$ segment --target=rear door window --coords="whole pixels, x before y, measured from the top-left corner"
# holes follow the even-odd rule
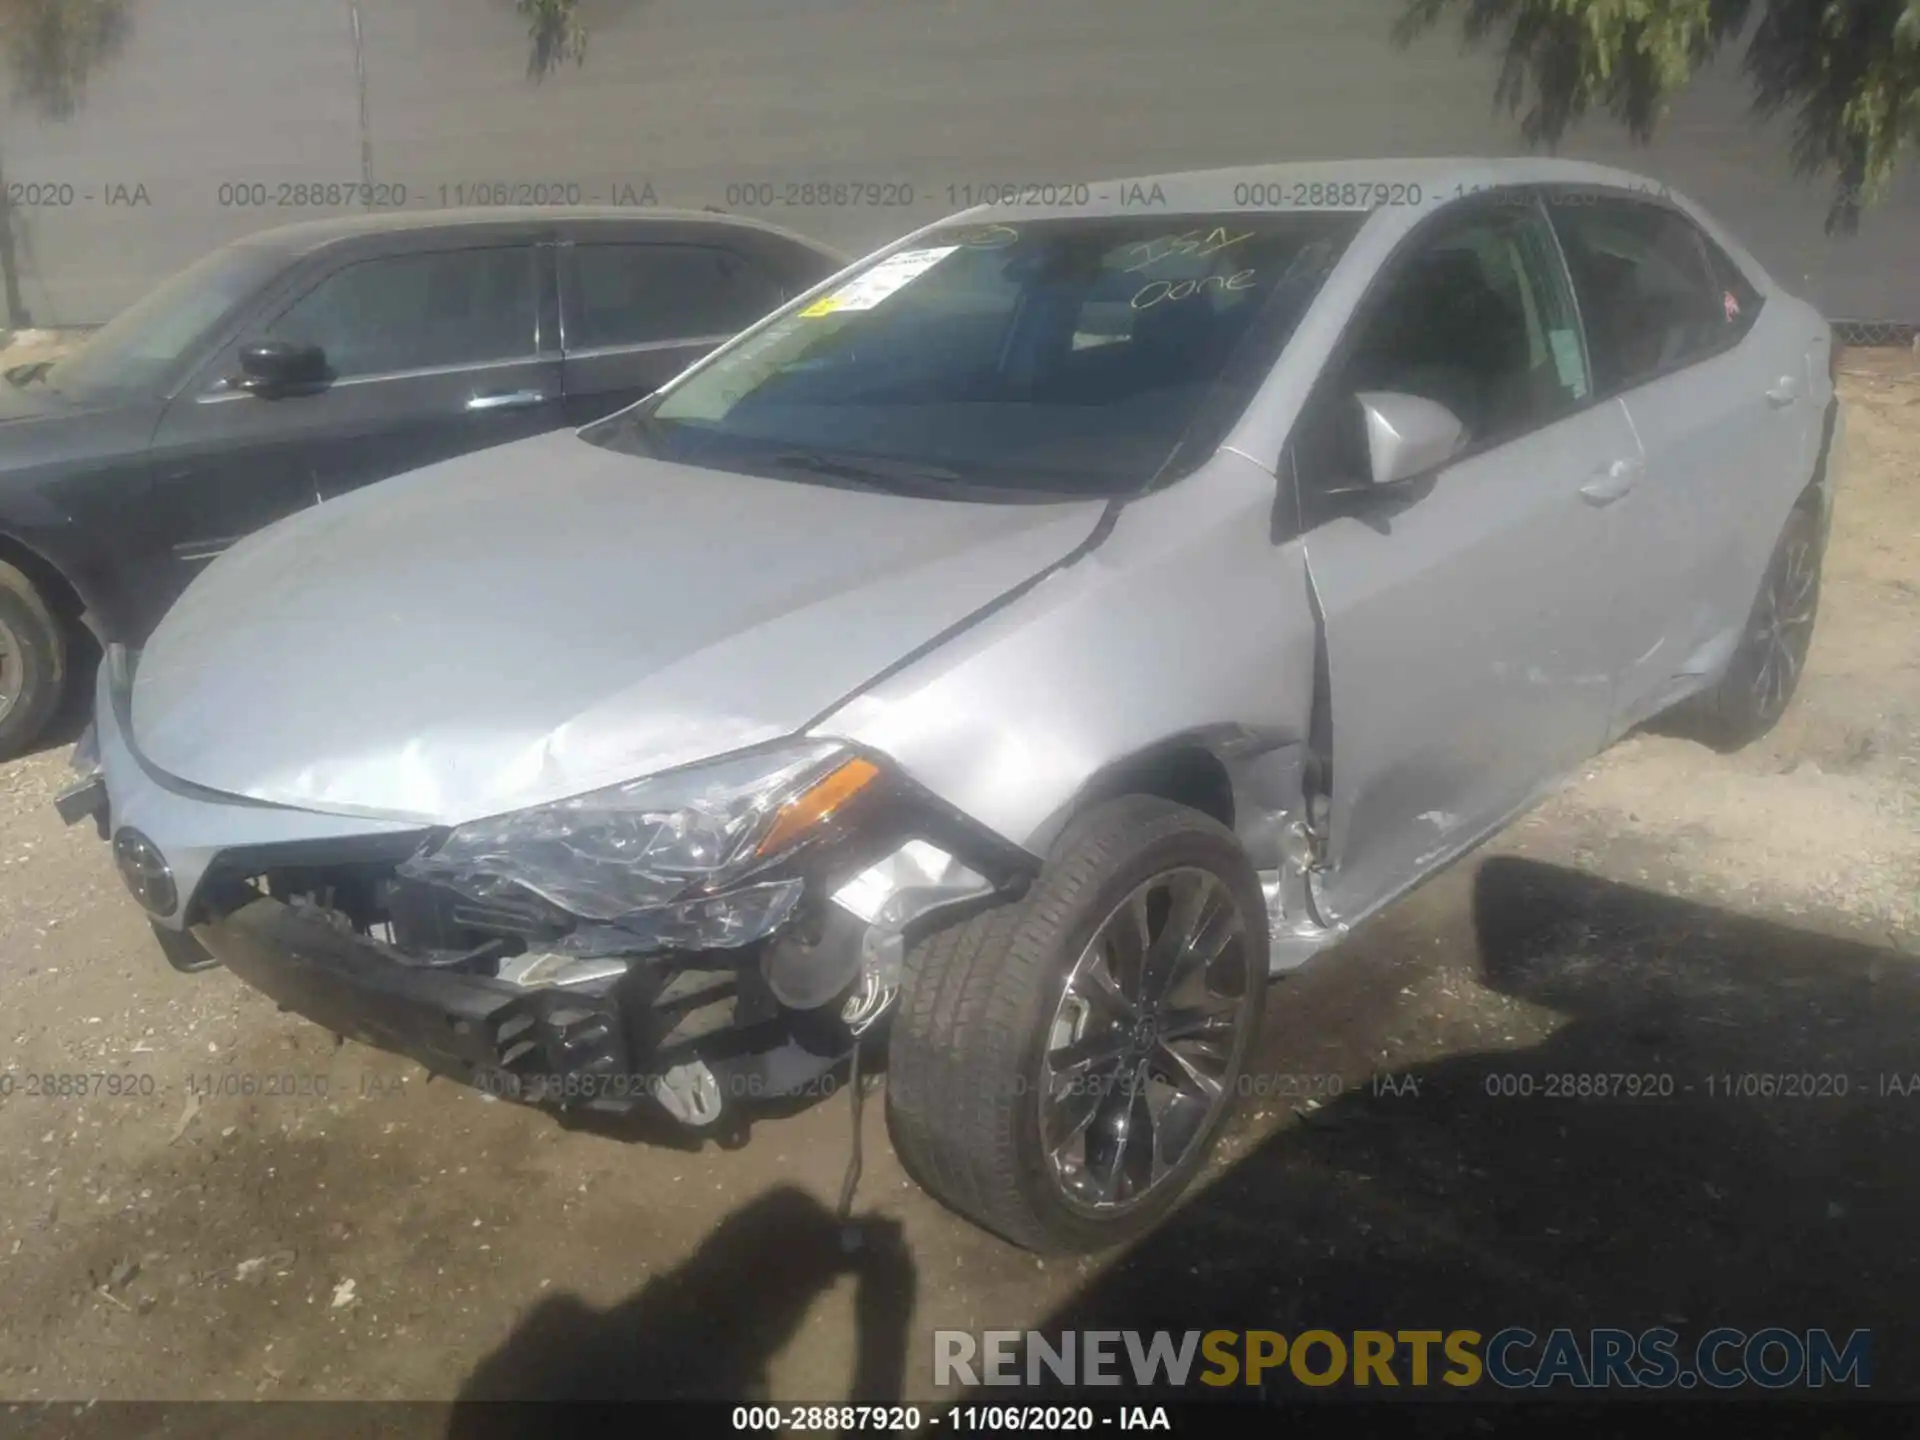
[[[1628,388],[1718,351],[1737,337],[1735,325],[1748,305],[1711,270],[1701,235],[1691,221],[1675,210],[1642,202],[1601,198],[1581,203],[1560,203],[1550,206],[1580,301],[1599,392],[1608,393]]]
[[[612,348],[690,339],[729,337],[784,303],[780,285],[740,255],[718,246],[614,243],[580,243],[567,250],[566,338],[568,351]]]

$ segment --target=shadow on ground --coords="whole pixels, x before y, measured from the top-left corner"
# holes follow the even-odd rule
[[[1047,1317],[993,1316],[994,1324],[1042,1329],[1478,1330],[1672,1326],[1686,1342],[1712,1327],[1871,1330],[1875,1397],[1913,1396],[1916,1261],[1911,1217],[1920,1207],[1920,973],[1902,955],[1700,906],[1531,861],[1500,857],[1482,863],[1451,948],[1476,950],[1484,984],[1564,1017],[1544,1043],[1449,1056],[1348,1091],[1267,1139],[1062,1308]],[[886,1403],[931,1374],[931,1337],[909,1329],[915,1270],[895,1231],[871,1228],[863,1251],[842,1253],[832,1214],[797,1190],[777,1189],[732,1214],[687,1262],[610,1312],[557,1298],[536,1309],[468,1381],[462,1399],[753,1398],[813,1299],[849,1269],[861,1279],[858,1375],[821,1377],[817,1399]],[[518,1433],[488,1426],[527,1423],[528,1411],[459,1412],[453,1436]],[[1275,1027],[1263,1063],[1284,1074],[1299,1052],[1298,1015]],[[1355,1396],[1353,1389],[1310,1392],[1274,1371],[1267,1399]],[[972,1399],[1005,1400],[1008,1391],[982,1388]]]
[[[1481,865],[1471,915],[1484,984],[1565,1017],[1546,1041],[1530,1048],[1454,1055],[1350,1092],[1264,1143],[1038,1329],[1477,1330],[1671,1326],[1686,1343],[1712,1327],[1871,1330],[1875,1398],[1913,1397],[1916,1341],[1914,1216],[1920,1205],[1920,972],[1908,957],[1709,908],[1536,862],[1500,857]],[[1315,1393],[1274,1371],[1269,1396],[1297,1400]]]
[[[915,1295],[915,1272],[896,1223],[869,1218],[860,1222],[858,1247],[843,1247],[841,1227],[833,1213],[798,1188],[774,1188],[727,1217],[688,1259],[611,1310],[596,1311],[573,1297],[555,1297],[530,1312],[504,1344],[481,1363],[457,1397],[462,1401],[553,1400],[601,1402],[715,1397],[746,1404],[765,1397],[768,1364],[790,1342],[815,1300],[844,1275],[857,1277],[856,1374],[824,1383],[822,1398],[853,1396],[878,1404],[899,1400],[907,1363],[908,1325]],[[468,1406],[455,1411],[447,1432],[451,1440],[489,1440],[549,1434],[550,1420],[522,1407]]]

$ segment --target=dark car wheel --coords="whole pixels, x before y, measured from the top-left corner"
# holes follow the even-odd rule
[[[1807,508],[1796,508],[1791,514],[1771,558],[1739,645],[1721,679],[1684,708],[1683,723],[1699,740],[1721,751],[1735,751],[1760,739],[1775,727],[1796,692],[1808,654],[1818,608],[1822,557],[1822,535],[1818,517]]]
[[[0,760],[16,755],[36,739],[59,704],[64,687],[66,668],[66,639],[61,626],[26,576],[13,566],[0,562]]]
[[[1163,1217],[1198,1172],[1235,1098],[1263,1011],[1269,952],[1266,912],[1258,879],[1231,831],[1197,811],[1152,797],[1132,796],[1102,804],[1071,825],[1026,897],[934,934],[909,953],[889,1043],[887,1095],[890,1133],[908,1173],[949,1207],[1020,1246],[1039,1251],[1087,1251],[1125,1242]]]

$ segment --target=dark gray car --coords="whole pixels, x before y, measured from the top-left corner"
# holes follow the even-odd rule
[[[302,508],[437,460],[599,418],[643,396],[732,334],[842,267],[842,257],[789,231],[713,213],[572,208],[471,210],[333,219],[262,232],[210,254],[109,323],[76,354],[54,363],[15,367],[0,386],[0,756],[29,744],[59,700],[70,642],[84,623],[105,640],[137,643],[202,566],[242,536]]]

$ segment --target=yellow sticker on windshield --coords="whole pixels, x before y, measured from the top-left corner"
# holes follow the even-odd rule
[[[836,296],[825,296],[806,307],[798,313],[805,318],[817,318],[827,316],[842,308],[842,301]]]

